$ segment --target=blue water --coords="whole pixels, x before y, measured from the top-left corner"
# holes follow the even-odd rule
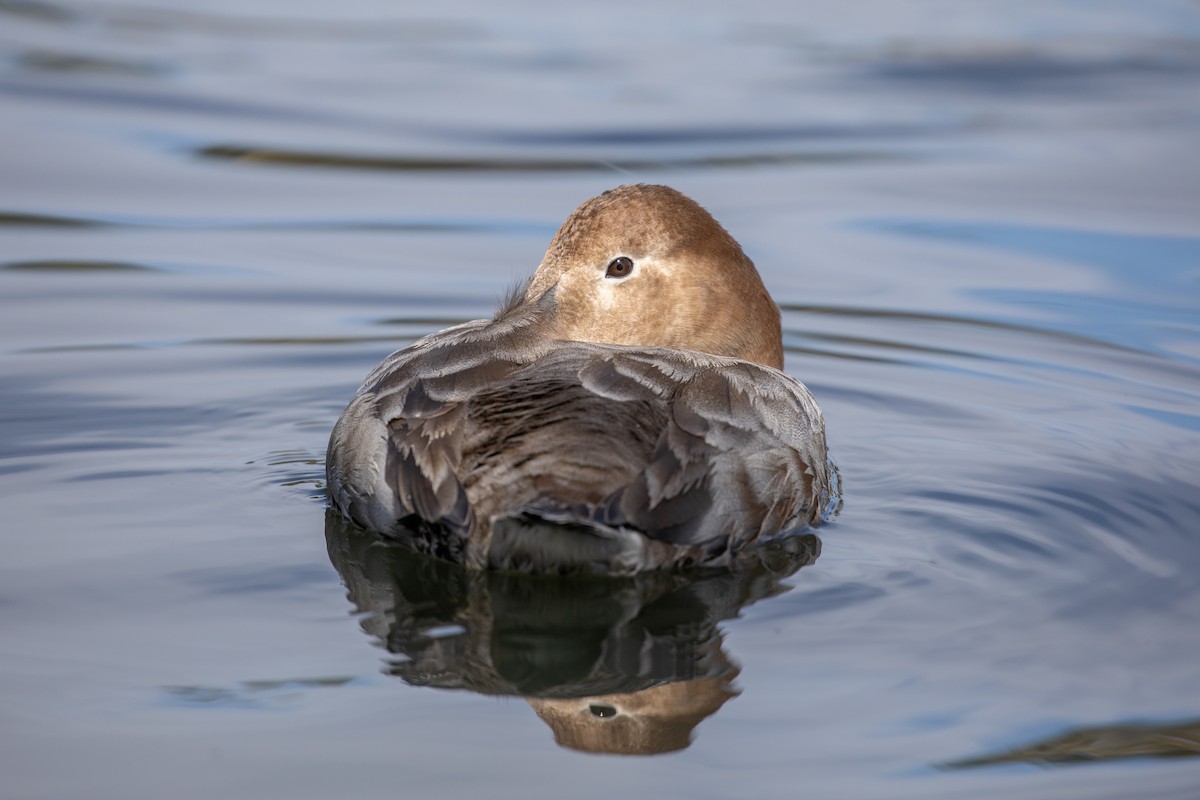
[[[452,2],[425,9],[380,2],[0,2],[0,705],[0,795],[15,798],[498,796],[1192,798],[1200,788],[1200,759],[1114,750],[1071,764],[950,766],[1113,725],[1188,726],[1196,753],[1200,643],[1200,159],[1200,7],[1191,2],[833,3],[622,3],[566,9],[553,4]],[[567,586],[469,575],[381,546],[325,516],[322,461],[328,431],[365,373],[388,352],[446,324],[488,315],[507,287],[535,267],[557,225],[583,199],[630,180],[670,183],[706,205],[753,257],[783,311],[788,370],[814,390],[844,482],[845,507],[835,523],[730,575]],[[595,755],[565,721],[641,720],[661,755]]]

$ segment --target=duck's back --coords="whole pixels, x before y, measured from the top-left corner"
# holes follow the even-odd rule
[[[329,493],[336,506],[360,525],[403,540],[417,548],[479,568],[625,572],[689,563],[722,563],[747,543],[816,522],[832,493],[821,416],[804,386],[775,369],[691,351],[554,341],[540,334],[535,314],[527,319],[472,323],[438,334],[388,358],[367,380],[338,423],[331,438],[328,461]]]

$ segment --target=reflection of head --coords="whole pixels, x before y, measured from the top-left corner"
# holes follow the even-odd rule
[[[559,745],[579,751],[595,753],[652,755],[685,749],[690,743],[692,731],[698,723],[712,714],[737,693],[731,686],[735,673],[715,679],[688,680],[654,686],[637,692],[577,698],[526,698],[539,717],[550,726]]]

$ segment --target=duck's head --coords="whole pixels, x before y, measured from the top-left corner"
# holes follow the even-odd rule
[[[783,368],[780,315],[755,268],[736,241],[696,202],[668,186],[636,184],[617,187],[582,204],[559,229],[525,291],[525,301],[535,301],[553,289],[558,338],[579,341],[692,349]]]

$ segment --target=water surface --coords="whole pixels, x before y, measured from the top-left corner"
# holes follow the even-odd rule
[[[361,0],[350,4],[0,2],[0,511],[6,555],[0,566],[0,784],[6,797],[606,796],[1193,797],[1200,782],[1196,665],[1200,650],[1200,160],[1200,8],[1189,2],[853,3],[621,4],[564,12],[552,5],[451,3],[420,10]],[[362,377],[385,354],[432,330],[489,313],[508,285],[534,268],[558,224],[581,200],[624,181],[667,182],[698,199],[745,245],[783,309],[787,367],[818,396],[844,482],[845,506],[837,522],[725,575],[563,585],[474,576],[374,544],[325,514],[322,465],[327,432]]]

